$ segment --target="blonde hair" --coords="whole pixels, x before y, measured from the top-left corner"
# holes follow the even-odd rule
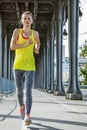
[[[25,14],[29,14],[32,18],[32,13],[30,11],[26,11],[21,14],[21,18],[22,20],[22,16]]]

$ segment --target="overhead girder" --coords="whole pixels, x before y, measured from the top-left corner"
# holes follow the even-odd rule
[[[42,2],[43,1],[35,0],[31,0],[27,1],[29,0],[23,1],[24,0],[17,1],[19,0],[13,1],[15,0],[11,1],[13,0],[3,0],[3,1],[1,0],[0,5],[0,12],[3,13],[3,20],[7,20],[6,19],[10,21],[10,24],[12,20],[16,21],[20,19],[20,17],[21,13],[25,11],[23,10],[29,10],[31,11],[33,15],[34,22],[36,25],[36,22],[40,21],[42,22],[41,24],[41,28],[42,26],[43,21],[49,21],[51,20],[53,16],[54,8],[51,2],[46,1],[46,0]],[[7,15],[7,19],[6,17]],[[40,27],[39,28],[40,30]]]

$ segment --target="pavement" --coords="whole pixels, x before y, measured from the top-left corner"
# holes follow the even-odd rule
[[[66,101],[65,96],[55,96],[52,94],[47,93],[40,90],[33,89],[33,102],[31,114],[32,124],[31,124],[27,127],[25,127],[24,122],[25,121],[20,120],[19,113],[19,107],[17,101],[16,95],[15,93],[3,99],[0,103],[0,130],[78,130],[87,130],[87,101],[85,100],[67,100]]]

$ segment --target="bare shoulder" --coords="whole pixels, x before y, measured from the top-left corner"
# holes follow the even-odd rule
[[[19,37],[19,33],[20,29],[16,28],[17,29],[14,29],[13,33],[12,38],[17,39]]]
[[[35,37],[39,37],[39,35],[38,31],[34,30],[34,33]]]
[[[19,34],[20,29],[16,28],[17,29],[14,29],[13,33],[15,34]]]

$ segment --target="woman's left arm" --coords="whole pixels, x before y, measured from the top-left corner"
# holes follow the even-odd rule
[[[35,33],[35,39],[34,37],[35,42],[34,40],[35,45],[34,52],[38,54],[39,53],[40,45],[40,41],[39,34],[36,30]]]

